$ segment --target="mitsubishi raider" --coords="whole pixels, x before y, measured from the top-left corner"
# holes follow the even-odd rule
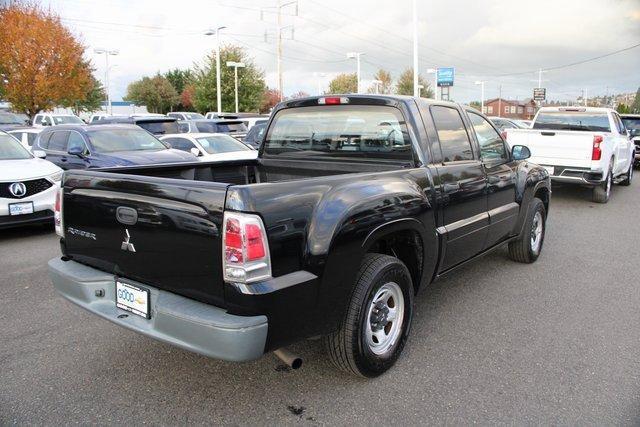
[[[414,294],[432,281],[480,255],[507,243],[511,259],[526,263],[535,262],[542,249],[551,191],[548,170],[526,161],[528,148],[514,145],[510,150],[489,120],[475,110],[452,103],[397,96],[340,95],[290,100],[278,105],[271,116],[256,159],[65,172],[54,215],[63,253],[49,262],[50,276],[58,292],[75,304],[118,325],[190,351],[225,360],[246,361],[270,352],[307,338],[322,337],[335,366],[359,376],[374,377],[388,370],[402,353],[412,322]]]

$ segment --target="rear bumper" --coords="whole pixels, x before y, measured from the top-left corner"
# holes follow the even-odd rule
[[[0,216],[0,229],[3,229],[30,225],[45,224],[50,224],[53,229],[54,221],[54,216],[53,211],[47,209],[42,211],[37,211],[32,214],[18,215],[12,216],[6,215]]]
[[[210,357],[231,361],[245,361],[255,359],[263,355],[267,336],[268,326],[267,316],[244,316],[230,315],[223,309],[186,298],[142,284],[138,285],[149,290],[151,299],[150,320],[118,309],[115,304],[115,276],[73,261],[62,261],[59,257],[49,261],[49,274],[56,290],[65,298],[90,312],[126,328],[166,343]]]
[[[584,168],[569,166],[560,166],[554,165],[552,166],[546,166],[549,168],[553,167],[554,171],[550,176],[551,180],[555,182],[572,183],[576,184],[599,185],[605,179],[604,174],[600,171],[593,170],[589,168]]]

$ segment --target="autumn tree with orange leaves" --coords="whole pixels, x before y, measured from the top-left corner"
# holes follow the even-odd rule
[[[31,118],[41,110],[50,110],[57,106],[71,106],[84,99],[91,91],[93,83],[90,64],[83,60],[84,46],[62,25],[58,16],[27,3],[12,2],[0,8],[0,71],[3,75],[0,83],[4,99],[10,102],[14,111],[23,112]]]

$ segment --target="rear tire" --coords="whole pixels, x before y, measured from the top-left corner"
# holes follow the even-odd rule
[[[634,168],[634,162],[631,162],[629,169],[626,175],[625,179],[620,182],[620,185],[625,186],[630,186],[633,178]]]
[[[607,176],[606,180],[601,184],[593,188],[592,198],[593,202],[600,203],[606,203],[610,200],[611,190],[613,183],[613,175],[611,169],[610,169]]]
[[[334,365],[342,370],[361,377],[377,377],[393,366],[403,349],[409,333],[413,311],[413,288],[410,274],[406,266],[398,259],[387,255],[377,254],[367,254],[362,261],[346,314],[338,330],[324,338],[326,349]]]
[[[524,225],[522,230],[518,238],[508,244],[509,255],[512,260],[523,263],[532,263],[536,261],[542,249],[546,226],[546,211],[543,201],[537,198],[533,198],[528,207]]]

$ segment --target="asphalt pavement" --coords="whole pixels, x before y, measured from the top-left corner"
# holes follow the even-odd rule
[[[332,368],[319,341],[306,341],[292,347],[306,361],[299,371],[288,370],[271,354],[251,363],[237,364],[208,359],[155,341],[92,316],[56,295],[47,276],[46,262],[60,253],[56,236],[49,229],[0,230],[0,424],[210,424],[441,424],[525,424],[636,425],[640,423],[640,285],[638,277],[640,178],[630,187],[615,186],[611,201],[605,205],[591,203],[588,190],[574,187],[555,187],[542,255],[534,265],[512,263],[502,248],[424,289],[416,299],[416,312],[409,341],[397,366],[377,380],[360,380]]]

